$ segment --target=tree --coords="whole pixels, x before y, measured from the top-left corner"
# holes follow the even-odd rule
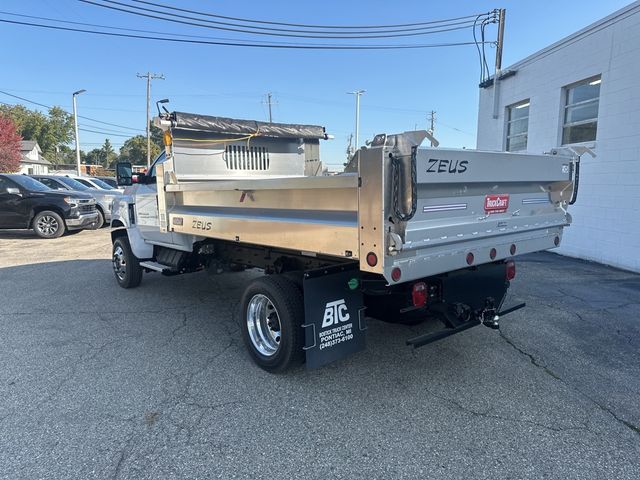
[[[84,160],[87,165],[97,165],[102,164],[102,149],[96,148],[95,148],[85,154]]]
[[[37,111],[28,110],[24,105],[0,105],[0,114],[10,118],[14,123],[19,134],[25,139],[37,141],[41,148],[45,157],[53,163],[61,163],[56,151],[56,147],[60,147],[69,143],[73,137],[73,117],[61,108],[55,106],[49,109],[47,114]]]
[[[143,135],[137,135],[127,140],[120,149],[120,160],[129,162],[132,164],[142,165],[147,163],[147,138]],[[154,159],[160,152],[160,148],[155,143],[151,143],[151,158]]]
[[[16,172],[20,169],[21,151],[21,138],[17,131],[16,127],[12,120],[4,116],[0,116],[0,173],[11,173]]]
[[[118,157],[109,139],[105,139],[105,141],[101,149],[102,155],[101,162],[104,168],[109,168],[116,162]]]
[[[70,147],[67,145],[60,145],[58,149],[50,159],[48,158],[51,162],[58,165],[63,164],[71,164],[76,165],[76,154],[75,147]],[[81,158],[81,162],[86,162],[86,153],[81,150],[80,153]]]
[[[163,130],[155,126],[151,122],[150,129],[150,137],[151,143],[157,145],[161,152],[165,147],[163,137]],[[152,151],[153,153],[153,148]]]

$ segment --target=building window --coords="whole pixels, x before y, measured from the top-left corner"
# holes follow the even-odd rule
[[[596,139],[598,113],[601,78],[602,77],[598,76],[565,88],[565,96],[564,117],[562,137],[562,145],[592,141]]]
[[[529,109],[530,101],[526,100],[507,107],[507,119],[508,117],[507,127],[506,150],[509,151],[515,151],[526,150],[527,146]]]

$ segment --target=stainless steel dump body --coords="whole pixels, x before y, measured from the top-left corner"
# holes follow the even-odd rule
[[[553,248],[559,244],[563,228],[572,220],[566,209],[573,192],[572,171],[576,158],[557,155],[535,155],[417,147],[424,137],[419,131],[396,135],[379,135],[370,146],[359,150],[350,167],[351,172],[332,176],[303,176],[304,168],[295,167],[296,175],[284,175],[285,165],[300,157],[304,167],[310,150],[315,152],[320,130],[311,130],[317,138],[306,138],[295,130],[280,132],[281,136],[261,138],[258,128],[250,139],[246,138],[251,126],[233,135],[207,130],[208,122],[192,125],[197,131],[187,130],[184,124],[157,119],[156,124],[173,134],[173,145],[167,148],[168,160],[157,167],[160,230],[202,238],[212,238],[359,261],[361,271],[382,274],[389,283],[399,283],[502,259],[518,254]],[[243,152],[245,169],[238,169],[237,152]],[[251,150],[266,145],[267,150]]]

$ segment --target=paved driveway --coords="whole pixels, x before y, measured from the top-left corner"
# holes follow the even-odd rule
[[[254,367],[238,338],[236,311],[243,284],[258,273],[246,272],[213,277],[203,273],[169,278],[147,274],[140,288],[126,291],[116,286],[109,263],[109,232],[103,229],[47,241],[23,232],[0,232],[0,477],[9,479],[70,478],[483,478],[640,479],[640,276],[547,253],[521,258],[510,301],[526,301],[529,307],[504,318],[501,333],[480,327],[414,351],[404,345],[404,340],[431,326],[405,327],[370,321],[367,351],[318,371],[300,370],[276,377]]]

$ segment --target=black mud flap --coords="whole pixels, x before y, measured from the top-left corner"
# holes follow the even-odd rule
[[[360,274],[356,265],[324,268],[305,272],[303,283],[305,315],[305,347],[307,368],[318,368],[364,349],[366,324],[365,325],[363,298],[360,286]]]

